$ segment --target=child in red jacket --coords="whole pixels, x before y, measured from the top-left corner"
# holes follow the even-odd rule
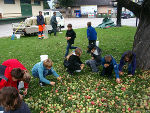
[[[21,78],[22,80],[24,75],[24,71],[23,71],[19,68],[14,68],[8,67],[1,65],[0,66],[0,89],[3,89],[1,88],[11,86],[16,88],[17,90],[16,83],[16,82],[21,80]]]
[[[28,71],[23,65],[24,64],[22,64],[16,59],[9,59],[7,60],[2,63],[2,65],[13,68],[19,68],[24,71],[24,75],[22,80],[20,81],[24,81],[24,89],[25,87],[24,95],[26,95],[28,90],[28,84],[31,78],[31,77]],[[18,90],[18,85],[19,81],[18,81],[14,83],[16,84],[15,88],[16,86]]]

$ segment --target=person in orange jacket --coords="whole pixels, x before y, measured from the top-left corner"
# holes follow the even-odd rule
[[[39,26],[39,30],[38,37],[39,39],[43,39],[44,37],[43,30],[44,32],[45,26],[44,18],[41,11],[39,11],[39,16],[37,16],[37,25]]]

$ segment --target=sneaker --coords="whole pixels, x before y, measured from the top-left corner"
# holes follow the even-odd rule
[[[44,87],[46,84],[42,82],[39,82],[39,85],[42,87]]]

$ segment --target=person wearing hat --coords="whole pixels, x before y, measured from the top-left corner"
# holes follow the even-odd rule
[[[101,54],[102,52],[100,48],[93,44],[92,44],[88,46],[88,50],[91,54],[92,59],[91,57],[91,59],[86,61],[86,65],[90,67],[92,70],[92,72],[98,72],[99,71],[98,66],[102,65],[101,64]]]

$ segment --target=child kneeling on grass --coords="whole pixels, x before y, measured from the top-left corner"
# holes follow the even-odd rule
[[[56,77],[57,77],[58,80],[61,80],[61,78],[54,70],[52,66],[53,64],[52,60],[48,59],[45,60],[40,62],[34,65],[34,67],[32,69],[32,75],[35,77],[39,78],[39,83],[41,87],[45,85],[45,84],[49,84],[54,86],[55,84],[55,82],[52,82],[51,80],[51,82],[45,78],[47,75],[52,75],[52,74]]]
[[[98,72],[99,71],[98,66],[102,65],[101,64],[101,49],[95,45],[91,44],[93,45],[89,45],[88,47],[88,51],[90,51],[92,59],[91,60],[87,60],[86,63],[92,70],[92,72]]]
[[[0,104],[4,109],[4,113],[31,113],[29,107],[22,101],[16,88],[12,87],[5,87],[1,89],[0,92]]]
[[[19,85],[20,87],[20,84],[24,86],[24,90],[25,89],[23,93],[25,94],[23,95],[27,95],[29,82],[30,82],[31,76],[29,72],[24,66],[24,65],[20,63],[17,59],[9,59],[5,61],[1,64],[8,67],[16,68],[20,68],[23,72],[24,73],[23,78],[18,81],[14,82],[16,85],[15,87],[19,89],[20,89]],[[23,82],[23,84],[20,83]]]
[[[84,65],[80,59],[81,53],[82,55],[82,50],[80,48],[76,48],[75,51],[76,52],[73,52],[67,56],[66,61],[65,59],[66,63],[63,65],[67,68],[67,72],[72,75],[75,73],[73,72],[81,72],[82,69],[83,71]],[[65,65],[66,64],[68,65]]]
[[[124,53],[121,58],[119,66],[119,74],[121,75],[125,74],[123,73],[123,69],[122,69],[125,64],[128,63],[128,76],[133,76],[135,74],[136,66],[136,56],[132,51],[128,51]]]
[[[116,82],[119,83],[120,83],[119,73],[118,66],[115,60],[111,55],[108,55],[103,58],[102,59],[102,63],[103,69],[101,74],[102,76],[106,75],[111,78],[114,76],[112,74],[113,70],[114,69],[116,76]]]

